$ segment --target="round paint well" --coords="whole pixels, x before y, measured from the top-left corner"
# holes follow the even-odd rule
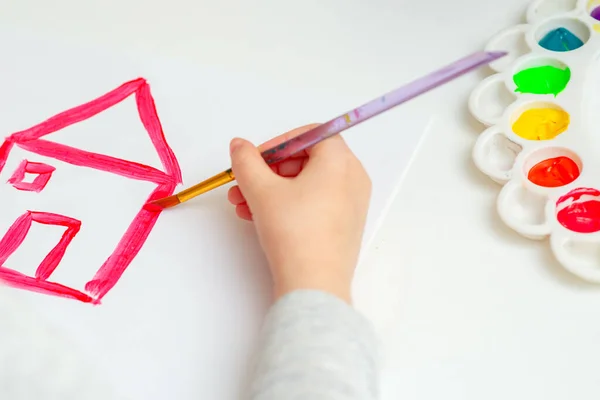
[[[502,207],[507,209],[511,215],[511,219],[518,225],[535,226],[540,226],[544,224],[546,219],[545,214],[545,205],[547,201],[546,196],[541,195],[530,190],[523,186],[519,186],[508,195],[504,200],[504,204]]]
[[[558,18],[551,19],[540,25],[535,33],[536,42],[544,49],[555,52],[566,52],[575,50],[583,46],[591,38],[591,32],[589,27],[581,20],[574,18]]]
[[[537,58],[523,62],[517,67],[513,76],[513,81],[516,87],[515,92],[527,94],[535,94],[544,95],[551,94],[556,96],[566,88],[571,79],[571,70],[566,64],[556,59],[550,58]]]
[[[501,118],[505,111],[517,98],[516,94],[508,89],[504,79],[497,79],[498,76],[492,76],[480,86],[481,90],[477,91],[472,100],[472,110],[475,117],[486,124],[493,125]]]
[[[553,187],[559,187],[567,185],[575,181],[580,175],[580,170],[576,163],[568,157],[561,156],[544,160],[532,167],[528,174],[528,179],[533,183],[539,186],[552,188]]]
[[[592,188],[578,188],[561,197],[557,202],[557,210],[556,217],[559,223],[568,230],[578,233],[588,234],[600,231],[600,191]]]
[[[579,178],[583,167],[582,162],[579,156],[571,150],[560,147],[548,147],[537,150],[526,156],[523,166],[523,172],[530,182],[536,185],[543,187],[552,188],[564,186],[570,184]]]
[[[511,121],[512,131],[518,136],[524,139],[540,141],[545,140],[552,140],[567,130],[570,123],[570,115],[561,107],[556,104],[549,102],[532,102],[523,106],[513,114]]]
[[[491,40],[486,48],[486,51],[503,51],[508,53],[507,55],[496,60],[489,64],[490,67],[497,72],[502,72],[511,65],[517,59],[531,51],[526,38],[526,33],[529,27],[528,25],[518,25],[500,33]]]
[[[587,10],[590,16],[596,20],[600,21],[600,0],[590,0],[589,2],[588,0]]]
[[[485,145],[484,150],[490,163],[491,167],[498,171],[505,172],[510,171],[513,167],[518,154],[522,151],[522,147],[509,139],[502,133],[498,133],[491,138]]]
[[[530,11],[537,20],[543,19],[562,14],[568,13],[576,9],[578,0],[545,0],[538,4],[532,12]]]

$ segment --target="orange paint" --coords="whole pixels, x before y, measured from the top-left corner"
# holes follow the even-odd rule
[[[562,156],[559,157],[547,159],[539,163],[532,167],[528,174],[528,179],[533,183],[539,186],[548,187],[560,187],[571,183],[577,179],[580,175],[580,170],[578,165],[571,159],[567,157]]]

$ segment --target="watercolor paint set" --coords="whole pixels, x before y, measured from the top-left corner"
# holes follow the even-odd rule
[[[473,149],[473,161],[481,171],[503,186],[497,201],[497,209],[502,220],[519,234],[532,239],[550,238],[551,250],[562,266],[584,280],[600,284],[600,125],[597,121],[600,107],[600,0],[536,0],[528,7],[526,23],[504,30],[491,39],[485,51],[506,51],[509,55],[489,65],[497,73],[485,79],[474,89],[469,100],[470,113],[488,127],[479,137]]]

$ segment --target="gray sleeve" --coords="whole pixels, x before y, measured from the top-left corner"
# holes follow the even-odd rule
[[[373,400],[378,398],[379,381],[376,358],[376,340],[370,323],[349,305],[336,297],[320,291],[303,290],[291,293],[283,297],[271,308],[264,325],[261,346],[258,352],[251,384],[251,400]]]

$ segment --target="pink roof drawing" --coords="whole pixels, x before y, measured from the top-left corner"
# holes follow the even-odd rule
[[[177,185],[182,183],[181,171],[176,157],[166,141],[149,86],[145,79],[139,78],[128,82],[96,99],[58,114],[35,126],[8,136],[0,147],[0,174],[12,149],[16,146],[32,153],[54,159],[77,166],[95,169],[133,179],[155,183],[156,187],[149,195],[147,201],[155,200],[173,194]],[[82,222],[66,216],[29,210],[16,220],[0,240],[0,281],[9,286],[41,293],[73,299],[88,303],[99,304],[101,300],[115,285],[141,249],[160,215],[160,210],[142,206],[113,252],[81,290],[75,289],[50,280],[52,274],[59,265],[72,240],[79,231]],[[45,137],[64,128],[90,118],[116,105],[131,95],[135,97],[139,117],[162,163],[163,171],[146,165],[84,150],[46,140]],[[24,241],[33,222],[41,224],[60,226],[65,228],[64,234],[56,245],[46,256],[37,269],[34,276],[27,276],[15,270],[4,267],[6,261]],[[37,192],[41,191],[51,178],[54,168],[48,165],[24,160],[8,181],[17,189]],[[24,182],[25,173],[37,175],[32,182]]]

